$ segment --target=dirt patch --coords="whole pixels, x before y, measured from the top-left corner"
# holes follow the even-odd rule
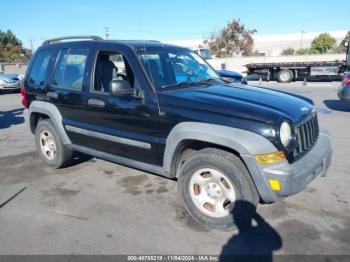
[[[125,177],[122,179],[117,181],[117,184],[122,186],[126,188],[129,188],[139,186],[143,184],[143,183],[149,179],[147,175],[143,174],[140,175],[133,176],[129,176]]]
[[[133,195],[148,194],[146,195],[157,194],[163,194],[169,192],[169,190],[166,186],[168,185],[168,181],[166,178],[152,177],[151,175],[141,174],[140,175],[128,176],[121,179],[117,181],[117,185],[121,185],[124,189],[125,191],[123,192],[128,193]],[[147,182],[151,179],[152,180],[160,180],[160,182],[156,183],[158,182],[153,183]]]
[[[317,191],[317,190],[313,188],[309,187],[308,186],[305,190],[305,192],[313,194],[312,193],[318,192]]]
[[[321,233],[313,224],[309,224],[295,219],[290,219],[292,220],[286,220],[278,224],[277,228],[276,229],[280,234],[283,238],[284,242],[283,246],[287,248],[292,248],[290,249],[298,248],[295,244],[295,243],[299,243],[301,240],[305,243],[309,242],[307,241],[312,241],[317,240],[321,238]],[[297,251],[296,249],[292,252]],[[305,248],[303,247],[298,247],[301,248]]]
[[[339,195],[335,193],[331,193],[331,195],[333,195],[336,199],[338,203],[346,204],[350,203],[348,201],[341,199]]]
[[[50,172],[49,168],[45,167],[42,162],[38,157],[36,152],[28,152],[30,153],[25,153],[13,156],[9,156],[0,158],[0,185],[11,185],[21,183],[26,183],[34,181],[40,178]]]
[[[160,187],[155,191],[159,194],[165,193],[169,191],[168,189],[162,186]]]

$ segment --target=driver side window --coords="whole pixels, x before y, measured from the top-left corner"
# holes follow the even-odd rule
[[[135,81],[135,77],[129,64],[125,57],[122,54],[114,52],[107,52],[103,51],[98,53],[95,69],[95,73],[93,89],[92,91],[96,92],[109,93],[112,80],[123,80],[128,81],[131,87],[134,87]]]

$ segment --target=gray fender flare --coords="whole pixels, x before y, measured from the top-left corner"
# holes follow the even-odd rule
[[[211,143],[229,148],[237,152],[241,155],[253,155],[267,153],[277,151],[276,147],[268,140],[262,136],[252,132],[240,129],[219,125],[195,122],[184,122],[174,126],[166,140],[166,145],[163,160],[163,164],[164,172],[172,177],[175,177],[174,163],[178,153],[179,153],[181,143],[186,140],[196,140]]]
[[[33,101],[30,105],[28,112],[28,116],[27,120],[29,125],[29,127],[31,122],[33,113],[39,113],[47,115],[50,119],[54,126],[61,139],[63,144],[68,145],[72,144],[64,128],[62,120],[62,116],[56,106],[50,103],[42,101]]]

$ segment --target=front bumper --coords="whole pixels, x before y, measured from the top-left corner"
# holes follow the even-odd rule
[[[7,90],[20,89],[20,83],[16,82],[18,83],[8,83],[0,84],[0,90]]]
[[[297,193],[305,189],[308,184],[318,176],[326,176],[329,167],[331,162],[332,154],[331,138],[327,131],[322,130],[320,134],[317,142],[311,150],[304,156],[293,164],[290,164],[286,161],[280,164],[264,166],[256,163],[253,156],[249,157],[247,155],[245,160],[261,197],[263,201],[268,203],[275,202],[280,199]],[[281,186],[280,191],[274,191],[270,188],[269,181],[270,179],[279,181]]]
[[[350,100],[350,88],[348,87],[341,87],[340,89],[339,87],[338,93],[337,93],[340,100],[345,101],[343,102],[348,102],[349,104]]]

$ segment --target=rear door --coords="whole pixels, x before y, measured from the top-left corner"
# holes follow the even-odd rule
[[[85,118],[85,103],[86,101],[85,88],[89,88],[88,74],[90,63],[90,58],[91,48],[78,46],[76,47],[59,49],[56,58],[55,65],[49,86],[46,94],[47,100],[56,105],[62,116],[64,125],[76,126],[77,127],[83,123]],[[72,142],[75,143],[81,138],[75,133],[67,132]]]

